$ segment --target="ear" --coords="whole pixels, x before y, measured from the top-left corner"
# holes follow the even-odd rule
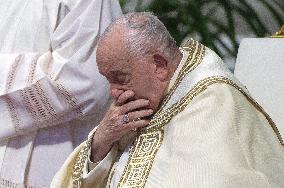
[[[155,71],[156,75],[159,80],[163,81],[167,80],[169,73],[169,69],[168,62],[161,54],[157,53],[156,52],[153,56],[154,61],[155,65]]]

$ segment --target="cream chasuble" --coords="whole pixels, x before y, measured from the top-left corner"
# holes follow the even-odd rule
[[[192,40],[183,49],[183,58],[170,83],[168,93],[161,108],[153,117],[148,127],[140,130],[136,140],[122,151],[116,143],[106,157],[97,164],[93,164],[88,161],[92,136],[95,130],[89,134],[88,140],[77,147],[54,178],[51,187],[55,188],[59,187],[64,188],[70,187],[97,188],[109,187],[128,188],[172,188],[176,187],[183,188],[206,188],[210,187],[223,188],[229,188],[252,187],[256,188],[269,187],[284,187],[284,153],[283,142],[276,126],[271,119],[263,110],[250,96],[246,90],[225,67],[222,61],[214,52],[197,42]]]

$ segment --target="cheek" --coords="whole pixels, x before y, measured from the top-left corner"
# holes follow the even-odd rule
[[[138,82],[134,90],[136,91],[134,91],[136,94],[137,98],[139,98],[150,99],[152,94],[150,94],[154,92],[153,91],[152,84],[150,80],[144,80],[139,83]]]

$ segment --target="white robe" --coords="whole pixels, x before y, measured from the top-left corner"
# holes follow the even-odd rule
[[[124,188],[206,188],[210,187],[219,188],[238,188],[242,187],[263,188],[280,188],[284,187],[284,152],[283,141],[274,123],[255,101],[251,98],[244,87],[236,80],[217,55],[209,49],[193,41],[189,47],[192,53],[188,52],[188,48],[184,48],[184,57],[170,83],[168,93],[172,92],[172,88],[176,88],[170,98],[153,117],[148,127],[141,131],[141,135],[121,152],[116,144],[102,161],[96,164],[92,164],[87,160],[90,153],[90,142],[95,129],[90,133],[88,141],[80,145],[69,157],[62,168],[56,175],[51,185],[52,188],[60,187],[65,188],[73,187],[94,188],[113,187]]]
[[[117,0],[16,0],[10,1],[0,0],[0,7],[0,128],[0,187],[48,187],[55,173],[75,147],[84,140],[89,131],[99,122],[109,100],[109,86],[105,78],[99,74],[96,64],[95,48],[99,36],[109,24],[121,14],[121,10]],[[70,122],[74,117],[79,119]]]

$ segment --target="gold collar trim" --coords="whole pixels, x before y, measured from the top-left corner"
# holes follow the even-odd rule
[[[244,91],[244,90],[231,80],[225,77],[219,76],[213,76],[202,80],[197,83],[180,101],[167,110],[163,112],[163,117],[158,121],[154,121],[157,125],[156,129],[149,130],[139,136],[136,140],[131,149],[128,162],[118,185],[118,188],[143,188],[145,185],[151,169],[156,154],[162,143],[164,134],[163,128],[166,123],[170,121],[172,117],[185,109],[186,107],[193,99],[195,97],[210,86],[214,84],[220,83],[224,83],[229,85],[235,88],[244,95],[251,104],[260,112],[265,116],[271,127],[275,133],[281,145],[284,146],[283,141],[279,132],[276,126],[272,120],[269,116],[257,102]]]
[[[193,98],[205,90],[211,85],[218,83],[225,83],[232,86],[242,93],[255,108],[264,115],[275,133],[281,145],[284,146],[281,136],[275,124],[269,116],[256,101],[251,98],[244,90],[233,81],[223,76],[213,76],[205,78],[195,84],[189,92],[176,103],[169,108],[165,108],[172,95],[182,80],[188,73],[196,68],[202,61],[205,51],[205,47],[196,41],[190,40],[187,47],[182,47],[189,54],[185,63],[181,65],[182,67],[181,71],[176,71],[177,75],[175,79],[173,79],[174,84],[171,86],[161,108],[150,121],[150,125],[146,128],[141,130],[140,134],[136,139],[131,148],[127,164],[125,168],[118,184],[118,188],[143,188],[146,183],[154,161],[156,155],[163,141],[164,133],[164,127],[175,115],[184,110],[189,103],[193,100]],[[76,159],[73,170],[73,187],[81,187],[82,174],[84,165],[88,156],[88,152],[91,146],[91,135],[88,140],[83,144],[85,144],[79,153]]]
[[[193,96],[191,93],[187,95],[179,102],[173,105],[169,109],[165,108],[165,106],[168,102],[172,96],[174,92],[182,80],[187,74],[198,66],[202,61],[205,51],[205,46],[194,40],[190,40],[187,44],[187,46],[182,48],[189,54],[185,62],[186,63],[181,64],[182,68],[179,72],[179,67],[175,73],[176,75],[171,82],[175,82],[170,88],[166,96],[160,109],[153,117],[150,122],[149,126],[141,130],[140,135],[136,139],[131,148],[129,155],[128,161],[117,187],[122,188],[128,187],[129,188],[140,188],[144,187],[147,180],[154,161],[156,155],[162,143],[164,135],[164,127],[173,117],[184,109],[189,101],[184,98],[187,96]]]

